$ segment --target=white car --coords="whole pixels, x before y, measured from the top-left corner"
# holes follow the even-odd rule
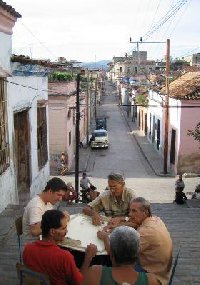
[[[109,144],[108,133],[106,130],[102,129],[97,129],[99,130],[94,130],[92,134],[91,142],[91,146],[92,150],[94,148],[108,148]]]

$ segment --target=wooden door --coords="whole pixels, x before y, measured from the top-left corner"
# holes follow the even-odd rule
[[[25,191],[29,191],[30,183],[30,144],[29,127],[28,112],[26,109],[25,111],[19,112],[14,115],[14,119],[15,139],[15,154],[16,160],[17,180],[18,192]]]

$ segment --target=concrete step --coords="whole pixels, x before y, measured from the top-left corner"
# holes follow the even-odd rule
[[[200,237],[200,208],[188,208],[187,205],[180,206],[172,203],[166,204],[156,203],[152,205],[153,214],[160,216],[162,218],[169,230],[173,241],[174,250],[173,254],[175,258],[180,246],[180,254],[173,281],[173,285],[200,285],[200,249],[199,245]],[[17,240],[14,223],[15,218],[23,213],[23,206],[14,205],[8,207],[0,216],[0,257],[1,255],[0,264],[0,284],[5,285],[18,284],[15,269],[15,265],[19,258]],[[62,203],[60,210],[68,210],[70,214],[80,213],[85,204],[73,204],[66,207],[66,203]]]

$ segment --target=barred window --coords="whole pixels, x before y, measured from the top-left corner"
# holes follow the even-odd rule
[[[6,82],[2,79],[4,78],[0,78],[0,174],[1,174],[8,168],[10,161],[9,153],[8,134],[7,115],[7,105],[6,86]]]
[[[47,126],[46,111],[46,107],[38,107],[37,110],[37,137],[38,155],[38,164],[40,170],[46,163],[48,159],[47,142]]]

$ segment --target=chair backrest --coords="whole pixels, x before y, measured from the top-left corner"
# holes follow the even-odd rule
[[[175,272],[178,261],[179,255],[180,255],[180,251],[181,247],[179,247],[178,252],[175,258],[173,267],[172,267],[170,279],[169,280],[168,285],[172,285],[172,282]]]
[[[22,216],[18,217],[15,221],[15,226],[18,239],[19,254],[20,262],[22,261],[21,246],[21,235],[23,234],[22,221]]]
[[[18,217],[15,221],[15,225],[17,234],[19,236],[23,234],[22,223],[22,216]]]
[[[49,275],[48,277],[48,275],[44,273],[40,273],[32,270],[30,269],[24,265],[20,263],[17,263],[16,266],[17,272],[20,279],[20,285],[50,285]]]

